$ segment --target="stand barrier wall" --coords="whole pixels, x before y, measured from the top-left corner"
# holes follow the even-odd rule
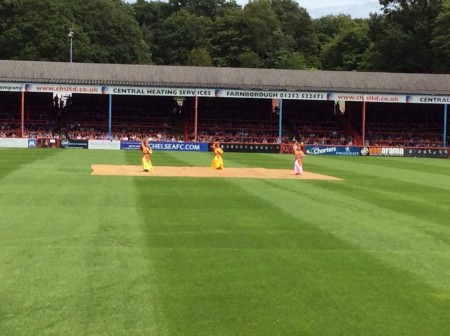
[[[445,147],[405,147],[371,146],[364,147],[358,146],[338,146],[316,145],[307,145],[302,147],[307,155],[326,155],[349,156],[368,156],[401,157],[438,158],[450,158],[450,153],[449,148]],[[0,138],[0,148],[48,148],[81,149],[118,150],[139,150],[141,142],[137,141],[103,140],[54,139],[38,138]],[[258,153],[271,153],[292,154],[293,144],[259,144],[237,143],[222,143],[221,146],[225,152]],[[152,149],[156,151],[176,151],[205,152],[212,151],[212,143],[188,142],[149,142]]]

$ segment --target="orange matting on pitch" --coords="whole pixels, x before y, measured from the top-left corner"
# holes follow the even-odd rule
[[[209,167],[193,167],[183,166],[179,167],[169,166],[154,166],[152,172],[144,172],[141,165],[91,165],[92,175],[121,176],[164,177],[195,177],[199,178],[203,177],[214,178],[212,177],[225,178],[249,178],[272,179],[298,179],[321,180],[342,180],[332,176],[313,173],[305,171],[303,175],[295,175],[293,170],[281,169],[251,168],[226,168],[222,170],[214,170]]]

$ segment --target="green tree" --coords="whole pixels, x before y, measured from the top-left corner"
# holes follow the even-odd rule
[[[134,11],[136,20],[141,28],[144,40],[150,47],[152,49],[155,42],[155,38],[154,33],[158,25],[168,17],[172,14],[172,9],[168,3],[159,1],[151,2],[146,2],[146,0],[137,0],[136,4],[131,4]]]
[[[212,37],[211,41],[212,47],[212,54],[214,65],[221,67],[236,67],[240,66],[239,56],[245,47],[245,41],[249,41],[249,38],[243,35],[242,32],[243,19],[242,10],[238,8],[230,8],[227,10],[223,11],[221,16],[217,16],[214,21],[212,27]]]
[[[442,0],[380,0],[380,4],[383,6],[385,14],[381,16],[374,15],[371,21],[369,33],[372,43],[372,49],[368,58],[374,70],[378,70],[392,72],[416,72],[427,73],[432,71],[433,57],[433,52],[430,45],[435,21],[442,7]]]
[[[270,53],[276,50],[275,44],[275,37],[274,33],[281,31],[280,23],[268,0],[252,0],[243,8],[243,22],[241,31],[242,35],[245,39],[243,42],[248,50],[252,51],[258,55],[260,60],[264,61]],[[267,63],[264,67],[268,67]]]
[[[0,59],[7,59],[37,60],[56,61],[64,61],[69,60],[69,40],[67,36],[70,27],[69,12],[57,2],[49,0],[44,0],[37,2],[29,0],[15,1],[4,1],[0,7]]]
[[[0,30],[0,57],[6,59],[16,59],[62,61],[69,61],[69,47],[70,41],[67,35],[71,28],[75,33],[73,40],[73,60],[79,62],[128,63],[151,63],[151,55],[148,46],[143,39],[142,32],[133,16],[130,6],[116,0],[63,0],[59,1],[47,0],[11,0],[3,2],[0,8],[0,16],[2,22]]]
[[[432,39],[431,43],[433,51],[433,71],[440,73],[450,73],[450,0],[446,0],[443,6],[442,12],[438,16],[436,20],[435,27],[432,34]]]
[[[271,0],[272,7],[280,23],[282,32],[294,41],[293,50],[314,57],[318,56],[318,41],[312,20],[305,8],[298,6],[298,3],[293,0]]]
[[[313,20],[313,25],[320,45],[322,46],[326,44],[336,37],[340,32],[353,26],[353,20],[350,15],[338,14],[340,15],[329,15]]]
[[[74,23],[77,28],[74,29],[76,34],[83,34],[87,35],[89,44],[87,48],[87,52],[86,59],[79,61],[110,63],[151,63],[151,58],[150,49],[147,43],[144,41],[142,32],[136,20],[131,6],[125,4],[121,1],[113,0],[92,0],[88,1],[80,0],[63,0],[63,6],[71,9]]]
[[[227,1],[225,0],[169,0],[169,4],[174,11],[178,11],[182,9],[186,9],[192,13],[201,16],[205,16],[211,19],[214,19],[222,9],[227,8],[239,7],[234,0]]]
[[[204,48],[195,48],[190,51],[188,58],[188,65],[193,66],[205,66],[209,67],[213,65],[212,58],[209,52]]]
[[[326,70],[343,70],[348,71],[355,70],[359,70],[364,67],[363,61],[366,51],[370,45],[370,41],[368,35],[368,23],[364,20],[355,20],[352,25],[343,30],[322,48],[321,56],[322,68]]]
[[[185,65],[188,63],[189,55],[192,49],[199,48],[203,48],[209,52],[211,49],[210,39],[212,23],[210,19],[206,17],[193,14],[184,9],[174,13],[158,25],[155,32],[154,59],[155,63],[160,64]]]
[[[281,69],[292,69],[303,70],[308,68],[308,66],[307,61],[303,53],[297,52],[289,52],[283,51],[278,54],[274,65],[274,68]]]
[[[246,51],[241,53],[238,57],[241,67],[250,68],[259,68],[263,67],[264,64],[257,53],[253,51]]]

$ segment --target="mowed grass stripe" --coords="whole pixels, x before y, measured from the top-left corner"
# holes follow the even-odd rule
[[[424,220],[418,219],[408,214],[406,209],[402,212],[390,210],[373,203],[359,200],[351,196],[321,188],[310,184],[297,188],[283,181],[279,182],[276,186],[271,182],[261,183],[261,181],[242,181],[239,185],[258,197],[275,204],[284,211],[323,230],[332,234],[342,240],[346,241],[364,251],[373,254],[388,264],[417,276],[427,284],[450,293],[450,248],[447,242],[435,237],[450,237],[450,229]],[[299,205],[305,210],[300,213]],[[275,192],[277,197],[273,198]]]
[[[400,272],[388,268],[356,248],[281,212],[275,207],[247,194],[234,185],[227,187],[227,182],[203,181],[201,196],[197,195],[195,182],[152,180],[151,186],[142,189],[150,192],[144,199],[149,200],[153,220],[148,223],[148,239],[159,275],[162,300],[172,334],[194,335],[221,334],[271,335],[302,334],[336,334],[336,329],[342,334],[364,334],[379,332],[408,330],[417,335],[429,330],[445,313],[442,306],[431,309],[436,319],[417,320],[424,312],[422,302],[434,300],[428,288],[425,294],[421,283]],[[226,195],[228,187],[233,190],[233,202],[220,196],[213,198],[214,190],[221,190]],[[150,189],[162,191],[153,199]],[[192,201],[197,201],[200,208],[210,212],[198,211]],[[411,311],[405,311],[405,305],[416,307]],[[170,205],[172,201],[178,205],[175,211]],[[182,201],[188,194],[191,202]],[[174,202],[172,196],[180,200]],[[171,185],[167,191],[167,183]]]
[[[170,333],[184,335],[225,335],[234,334],[257,335],[378,335],[397,334],[420,335],[449,331],[446,322],[448,303],[446,297],[447,291],[429,285],[420,277],[385,260],[379,253],[391,252],[397,246],[370,248],[366,245],[357,244],[324,225],[340,210],[336,196],[321,199],[317,194],[329,192],[319,187],[330,182],[237,180],[191,179],[180,178],[174,179],[151,178],[138,180],[145,210],[151,213],[151,220],[146,224],[148,246],[152,253],[160,281],[160,291]],[[249,163],[245,156],[231,154],[225,163],[229,165]],[[285,156],[264,156],[252,156],[254,164],[272,160],[283,161]],[[375,209],[365,207],[361,212],[346,210],[347,215],[363,218]],[[377,229],[367,225],[363,229],[370,232]],[[380,235],[388,243],[393,239]],[[324,210],[331,204],[331,212]],[[347,183],[359,183],[356,179]],[[303,201],[307,197],[312,204]],[[362,201],[356,208],[363,207]],[[192,161],[197,158],[191,154]]]
[[[31,151],[27,149],[18,149],[0,148],[0,180],[7,175],[25,165],[28,165],[34,162],[57,154],[57,151],[49,151],[45,152],[37,151]],[[32,171],[29,172],[32,173]]]
[[[413,183],[423,186],[435,187],[448,190],[450,187],[450,181],[449,160],[435,160],[440,161],[445,165],[437,167],[433,165],[430,167],[426,165],[426,160],[422,159],[406,158],[380,158],[368,157],[364,158],[354,157],[350,157],[343,160],[329,157],[315,157],[307,156],[311,163],[310,169],[324,171],[323,167],[330,167],[331,175],[335,174],[343,178],[347,176],[351,179],[358,176],[371,176],[388,180],[385,184],[389,186],[389,180],[394,180],[401,182]],[[308,169],[308,161],[305,160],[305,169]],[[404,160],[406,163],[400,163],[396,160]],[[415,163],[417,164],[408,164],[408,162]],[[392,163],[389,159],[393,160]],[[443,163],[446,162],[447,166]]]
[[[321,188],[332,191],[349,195],[353,198],[373,204],[383,208],[397,212],[404,213],[415,218],[424,220],[428,223],[432,223],[440,225],[448,229],[450,226],[448,215],[450,207],[450,201],[447,190],[433,187],[419,186],[415,184],[408,184],[391,179],[388,181],[372,176],[368,176],[365,178],[361,178],[359,183],[340,183],[339,185],[330,183],[324,183],[320,184]],[[440,238],[445,240],[445,236]]]
[[[425,281],[421,276],[399,267],[379,256],[389,248],[371,250],[340,236],[326,225],[327,219],[337,226],[338,207],[335,203],[343,196],[345,211],[353,220],[346,229],[372,213],[372,223],[377,223],[375,208],[387,208],[380,200],[385,188],[373,170],[352,171],[355,164],[378,162],[378,158],[340,158],[334,159],[309,156],[304,168],[345,178],[342,182],[206,179],[89,176],[91,164],[140,164],[140,152],[74,151],[65,152],[38,168],[29,188],[21,179],[26,173],[19,169],[4,187],[2,179],[0,189],[16,195],[16,200],[32,195],[28,214],[20,214],[20,206],[0,195],[5,204],[0,211],[13,209],[21,223],[36,212],[51,224],[35,227],[28,233],[23,223],[16,229],[8,224],[5,249],[8,263],[0,263],[0,334],[152,335],[449,335],[448,314],[450,307],[448,291]],[[292,168],[292,155],[226,154],[225,166],[246,166]],[[154,165],[210,165],[211,153],[154,152]],[[408,195],[422,204],[423,213],[430,210],[426,201],[421,201],[416,189],[425,186],[391,179],[386,197],[393,203],[408,185]],[[446,228],[444,221],[432,213],[430,222],[418,216],[421,221],[405,227],[408,235],[423,224],[423,231],[430,226],[437,232]],[[44,197],[37,197],[35,189],[42,186],[55,191],[54,206],[45,205]],[[366,224],[363,229],[377,238],[385,238],[386,233]],[[304,212],[320,203],[322,207],[314,218],[302,216]],[[65,189],[82,200],[80,205],[69,203],[70,195],[63,199]],[[400,207],[389,208],[393,215],[405,213]],[[423,189],[425,200],[429,193],[440,189],[433,187]],[[349,211],[352,200],[356,200],[359,211]],[[46,174],[46,170],[56,172],[55,182]],[[377,193],[374,202],[370,200],[371,189]],[[58,212],[68,213],[67,224]],[[437,207],[444,208],[446,203],[441,200]],[[94,218],[94,223],[85,223],[88,218]],[[394,243],[390,250],[400,251]],[[310,203],[302,202],[303,198],[310,198]],[[376,204],[365,210],[365,204]],[[53,219],[63,220],[63,224],[56,223]],[[3,285],[6,278],[11,278],[7,285]],[[320,193],[331,196],[322,199]],[[39,212],[38,207],[44,207],[46,211]]]
[[[141,230],[141,222],[146,220],[136,208],[136,193],[133,181],[127,178],[90,176],[90,163],[106,162],[127,163],[123,152],[54,151],[57,155],[47,155],[50,151],[28,151],[41,156],[41,160],[25,164],[2,179],[0,187],[1,238],[0,287],[0,334],[5,335],[131,335],[165,335],[165,321],[159,311],[158,296],[154,271]]]

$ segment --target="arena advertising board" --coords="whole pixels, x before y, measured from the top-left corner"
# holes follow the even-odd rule
[[[319,155],[329,155],[352,156],[359,156],[360,154],[361,148],[356,146],[324,146],[306,145],[306,154]]]
[[[402,147],[392,147],[372,146],[368,146],[370,147],[365,147],[361,148],[361,155],[366,156],[370,155],[371,156],[388,156],[403,157],[406,150]]]
[[[232,143],[225,143],[220,146],[225,152],[233,152],[256,153],[280,153],[280,145],[276,144],[250,144],[244,143],[240,144]],[[212,152],[212,143],[209,144],[209,148]]]
[[[116,150],[120,150],[121,148],[121,144],[119,140],[89,140],[88,143],[88,149],[97,149]]]
[[[60,147],[63,148],[69,148],[84,149],[88,149],[88,140],[67,139],[66,139],[62,139],[60,142]]]
[[[361,150],[361,155],[366,156],[370,155],[371,156],[397,157],[412,157],[435,158],[448,158],[449,154],[448,149],[444,148],[428,148],[398,147],[389,147],[373,146],[368,147],[363,147]]]
[[[267,99],[308,100],[325,101],[339,101],[387,103],[407,103],[430,104],[450,104],[450,96],[426,95],[404,95],[388,94],[366,93],[362,94],[339,92],[330,92],[288,91],[252,90],[234,90],[215,88],[188,88],[166,87],[119,86],[78,85],[66,84],[51,84],[29,83],[24,84],[20,83],[5,82],[0,84],[0,91],[21,92],[76,94],[92,94],[125,95],[162,96],[203,97],[234,98]]]

